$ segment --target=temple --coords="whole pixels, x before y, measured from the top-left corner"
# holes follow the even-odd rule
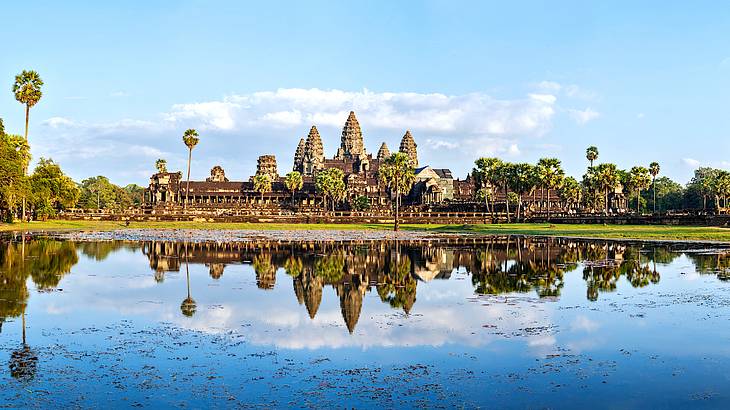
[[[340,169],[344,175],[346,197],[336,204],[337,211],[353,211],[356,200],[362,205],[363,199],[367,201],[366,208],[372,211],[390,211],[394,197],[378,180],[379,166],[392,154],[386,143],[382,142],[375,157],[367,151],[362,129],[355,112],[351,111],[345,121],[341,134],[340,145],[332,158],[325,157],[325,148],[319,130],[313,125],[306,136],[300,139],[294,151],[292,171],[298,171],[303,177],[303,187],[292,193],[286,188],[284,175],[279,174],[276,156],[263,154],[258,158],[256,175],[267,175],[272,187],[265,192],[256,191],[253,176],[247,180],[231,181],[220,166],[213,167],[205,181],[190,181],[189,186],[180,173],[163,172],[152,175],[145,193],[146,207],[153,213],[175,212],[183,209],[187,200],[187,212],[220,214],[227,210],[264,216],[273,212],[324,210],[324,200],[315,187],[315,179],[318,172],[332,168]],[[410,130],[405,130],[397,151],[406,155],[415,171],[415,180],[410,190],[404,193],[402,204],[406,208],[426,210],[475,211],[486,209],[484,200],[477,200],[477,186],[469,174],[463,179],[456,179],[448,168],[437,168],[419,161],[417,143]],[[559,193],[554,190],[535,190],[521,196],[526,211],[559,206]],[[622,186],[607,194],[612,212],[624,212],[627,206]],[[492,187],[493,203],[504,209],[509,190],[504,187]]]

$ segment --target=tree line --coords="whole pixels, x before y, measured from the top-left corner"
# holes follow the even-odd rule
[[[63,172],[59,164],[48,158],[40,158],[31,174],[28,169],[31,161],[29,134],[29,124],[30,110],[42,99],[44,82],[36,71],[25,70],[16,76],[12,88],[15,99],[25,107],[25,127],[23,136],[7,132],[2,118],[0,118],[0,221],[11,222],[16,219],[26,220],[31,218],[44,219],[55,216],[59,211],[74,207],[112,209],[122,209],[141,204],[143,200],[143,188],[133,184],[123,188],[113,184],[106,178],[102,176],[85,179],[79,185]]]

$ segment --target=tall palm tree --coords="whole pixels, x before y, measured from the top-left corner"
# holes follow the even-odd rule
[[[394,231],[399,231],[399,213],[400,197],[402,193],[407,193],[410,189],[415,179],[415,171],[411,164],[409,156],[401,152],[393,154],[385,160],[378,170],[378,177],[395,195],[394,208],[395,212],[394,225]]]
[[[288,173],[285,177],[285,185],[287,189],[291,192],[292,198],[292,207],[294,207],[294,200],[295,192],[303,188],[303,178],[300,172],[295,171]]]
[[[190,175],[191,165],[192,151],[195,146],[199,143],[199,136],[198,132],[194,129],[188,129],[184,132],[183,139],[183,143],[188,147],[189,151],[188,163],[187,172],[187,178],[185,198],[184,209],[186,211],[189,198],[189,189]]]
[[[658,162],[652,162],[649,166],[649,173],[651,174],[652,178],[653,201],[653,212],[656,213],[656,178],[657,176],[660,172],[660,166]]]
[[[29,115],[30,108],[37,104],[40,100],[42,96],[41,88],[44,84],[38,73],[35,71],[22,70],[21,74],[15,75],[15,81],[12,90],[17,101],[24,105],[26,110],[25,123],[25,138],[28,139]]]
[[[508,192],[511,175],[513,164],[505,162],[502,162],[496,167],[495,172],[495,178],[499,185],[502,187],[505,199],[505,211],[506,215],[507,223],[511,222],[511,218],[510,213]]]
[[[642,190],[648,188],[650,184],[651,180],[650,175],[650,171],[646,168],[639,166],[635,166],[630,170],[629,177],[629,181],[632,188],[636,190],[637,198],[637,214],[640,213],[640,195]]]
[[[20,74],[16,75],[12,90],[16,100],[25,106],[25,131],[24,138],[28,141],[29,115],[30,108],[37,104],[42,97],[42,93],[41,88],[44,84],[38,73],[32,70],[23,70]],[[24,195],[22,202],[22,216],[21,220],[24,220],[26,212],[26,199]],[[27,173],[27,166],[24,170],[24,174]]]
[[[598,165],[595,174],[598,186],[604,191],[604,197],[605,213],[607,216],[609,207],[608,198],[608,194],[610,190],[615,190],[619,181],[619,177],[618,170],[615,164],[608,163],[605,163]]]
[[[586,158],[590,163],[590,167],[592,168],[595,160],[598,159],[599,151],[598,153],[598,148],[594,146],[591,146],[587,148],[586,153]]]
[[[167,171],[167,161],[163,159],[157,159],[155,163],[155,166],[159,174],[160,173],[166,173]]]
[[[542,189],[547,189],[547,200],[548,222],[550,218],[550,191],[558,188],[561,184],[565,175],[564,171],[561,166],[561,161],[556,158],[543,158],[538,161],[536,169],[537,177]]]
[[[499,158],[480,158],[475,161],[475,168],[471,171],[476,183],[480,189],[484,190],[485,194],[485,203],[487,206],[487,212],[495,212],[494,205],[494,189],[497,185],[497,170],[502,162]],[[489,203],[490,197],[492,202],[491,210],[490,211]]]
[[[511,191],[518,195],[517,216],[518,223],[521,217],[522,200],[522,196],[531,192],[535,188],[536,178],[535,167],[527,163],[518,163],[511,166],[510,178],[508,182]]]

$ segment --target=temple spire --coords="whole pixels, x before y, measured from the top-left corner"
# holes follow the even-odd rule
[[[293,170],[295,171],[302,172],[304,157],[305,147],[306,143],[304,138],[301,138],[295,152]]]
[[[341,139],[341,145],[336,156],[337,159],[354,159],[366,156],[361,128],[353,110],[350,113],[343,128]]]
[[[390,150],[385,142],[383,142],[380,147],[377,154],[377,160],[382,161],[391,156]]]
[[[409,158],[411,162],[411,166],[415,168],[419,166],[418,165],[417,146],[410,131],[411,130],[407,130],[400,143],[399,152],[406,154]]]
[[[317,170],[322,168],[324,160],[324,152],[321,138],[316,126],[312,126],[306,140],[305,144],[303,162],[303,174],[311,176]]]

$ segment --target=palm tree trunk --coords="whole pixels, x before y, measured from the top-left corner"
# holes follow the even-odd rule
[[[655,179],[657,178],[653,178],[652,184],[653,190],[653,212],[656,213],[656,186]]]
[[[189,148],[188,166],[187,169],[187,177],[186,190],[185,197],[184,210],[186,210],[189,199],[189,190],[190,174],[191,164],[192,148]]]
[[[637,191],[637,214],[641,213],[640,212],[640,194],[641,190],[639,188]]]
[[[608,203],[608,190],[606,187],[605,192],[605,199],[604,197],[605,203],[605,215],[608,215],[609,204]]]
[[[507,223],[511,223],[510,218],[509,201],[508,194],[506,186],[505,187],[504,189],[505,197],[506,213]]]
[[[24,347],[26,344],[26,327],[25,310],[23,310],[22,317],[22,343]]]
[[[550,188],[548,185],[547,190],[547,221],[550,222],[551,211],[550,200]]]
[[[396,191],[395,206],[394,227],[394,231],[399,231],[399,201],[400,193],[398,184],[396,182]]]

